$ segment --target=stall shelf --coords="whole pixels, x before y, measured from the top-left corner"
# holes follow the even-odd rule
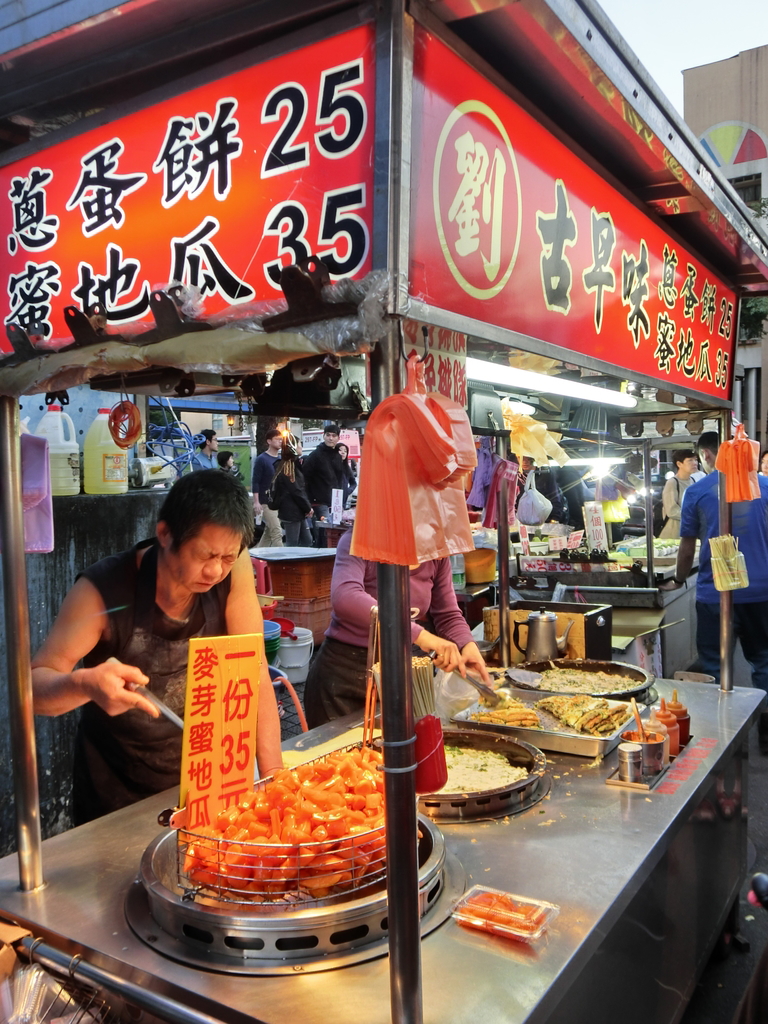
[[[426,1020],[468,1024],[479,1019],[517,1024],[565,1024],[574,1020],[666,1024],[679,1018],[737,897],[746,872],[746,737],[763,695],[740,687],[727,696],[714,686],[659,681],[659,694],[669,697],[675,685],[691,714],[693,741],[654,791],[636,792],[606,786],[606,779],[616,766],[616,751],[600,763],[571,755],[549,755],[547,769],[553,779],[550,797],[519,814],[493,820],[441,826],[448,851],[459,860],[468,885],[478,883],[557,904],[561,910],[546,939],[531,947],[464,929],[451,918],[422,940]],[[173,790],[44,842],[48,886],[35,893],[18,892],[14,857],[0,861],[0,908],[54,947],[218,1019],[236,1024],[246,1019],[274,1024],[325,1024],[330,1013],[337,1024],[357,1024],[364,1006],[365,1019],[375,1024],[389,1021],[387,960],[383,958],[335,970],[315,972],[317,965],[251,978],[188,967],[162,956],[133,933],[123,914],[123,900],[134,885],[143,851],[157,833],[156,813],[175,802]],[[314,745],[340,741],[359,720],[351,716],[305,734],[285,745],[311,756]]]

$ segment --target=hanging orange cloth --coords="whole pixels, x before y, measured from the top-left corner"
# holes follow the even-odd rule
[[[722,443],[719,448],[715,464],[715,468],[724,474],[726,482],[726,501],[730,503],[741,501],[755,500],[761,496],[757,476],[759,460],[759,443],[748,439],[742,424],[737,424],[733,439]]]
[[[476,466],[477,460],[471,427],[464,408],[439,393],[427,393],[424,378],[424,366],[414,355],[407,362],[408,381],[405,391],[382,401],[371,414],[366,431],[351,549],[353,555],[369,560],[391,564],[410,565],[474,549],[464,493],[464,475]]]

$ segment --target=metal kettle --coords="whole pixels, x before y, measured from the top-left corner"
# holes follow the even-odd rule
[[[524,655],[526,662],[534,662],[554,660],[565,653],[568,634],[574,620],[569,621],[562,636],[557,638],[557,615],[543,607],[537,612],[530,612],[527,620],[528,632],[527,648],[521,648],[519,641],[519,632],[520,622],[515,620],[513,630],[513,641],[518,650]]]

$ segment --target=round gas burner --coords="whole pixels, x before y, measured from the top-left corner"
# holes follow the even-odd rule
[[[386,955],[388,951],[387,893],[384,887],[334,904],[305,904],[296,909],[270,904],[250,907],[200,904],[188,899],[177,881],[176,832],[159,835],[143,854],[139,876],[126,896],[125,911],[129,925],[139,938],[165,957],[197,967],[226,973],[272,975],[317,972],[345,966]],[[419,865],[419,899],[422,937],[445,922],[465,886],[464,871],[457,859],[446,852],[443,836],[434,824],[420,816]]]

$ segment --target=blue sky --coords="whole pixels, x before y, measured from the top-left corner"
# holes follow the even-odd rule
[[[683,69],[689,68],[734,56],[740,51],[768,44],[768,3],[763,0],[681,0],[598,0],[610,19],[657,83],[682,115],[683,111]]]

